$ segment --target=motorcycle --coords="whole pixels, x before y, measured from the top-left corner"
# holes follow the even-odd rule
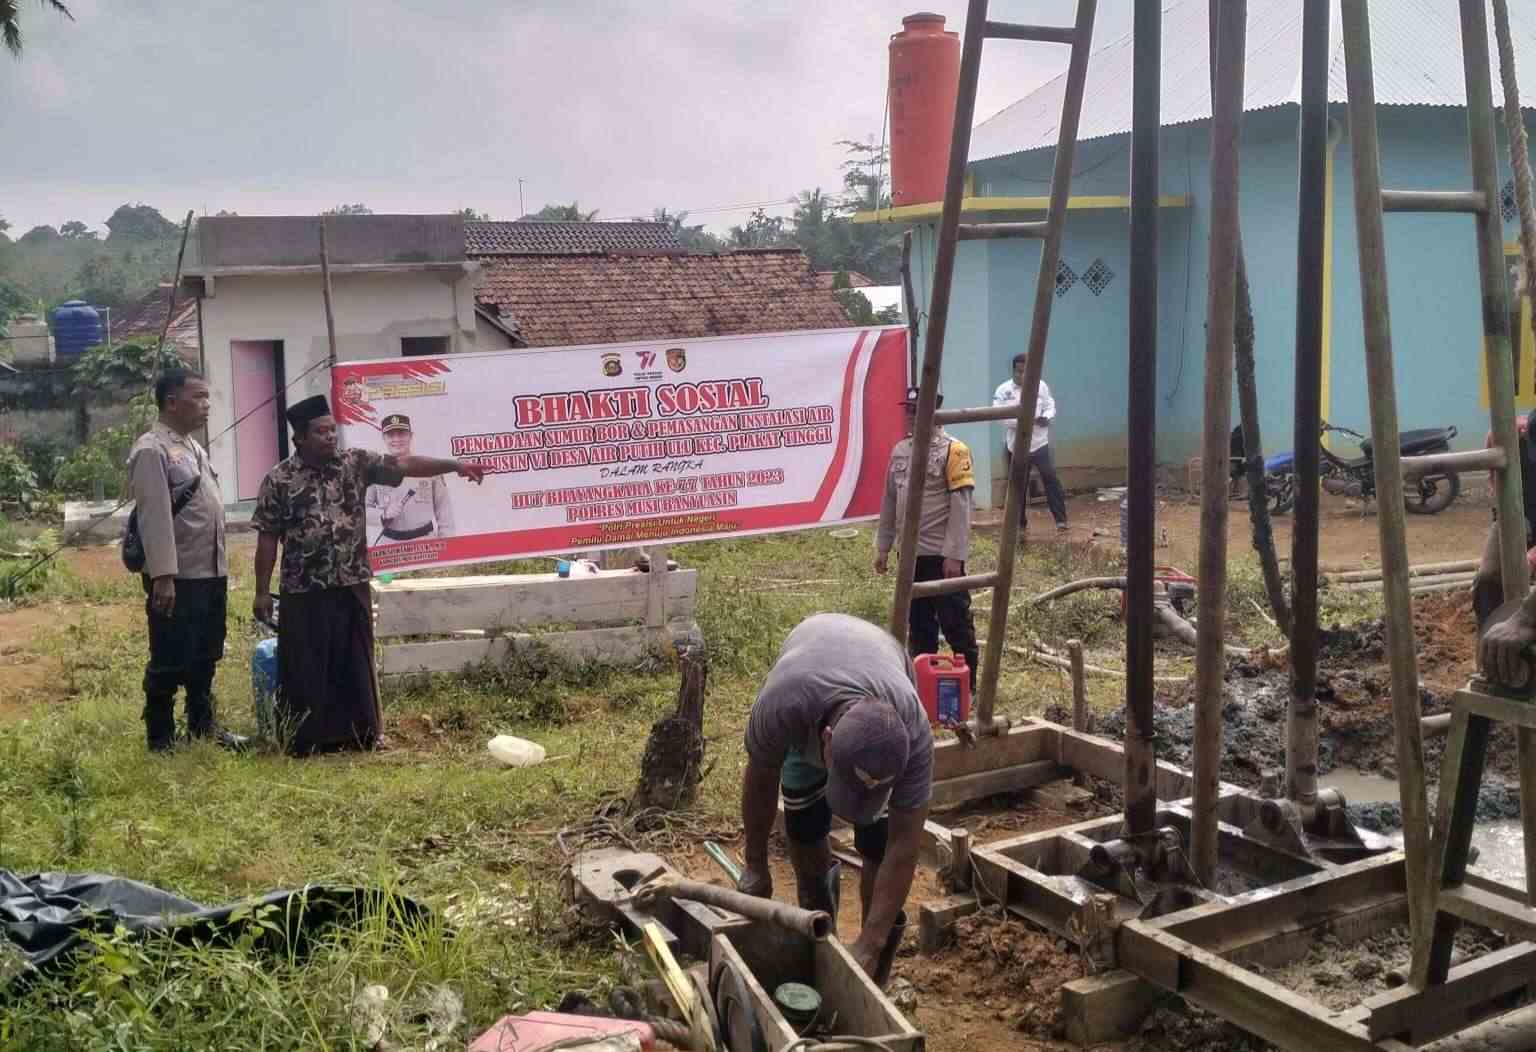
[[[1376,498],[1372,439],[1346,427],[1331,425],[1324,421],[1321,432],[1338,434],[1355,439],[1361,454],[1355,457],[1343,457],[1321,445],[1321,486],[1328,493],[1369,500]],[[1404,481],[1405,510],[1415,514],[1437,514],[1455,501],[1461,490],[1460,473],[1451,470]],[[1272,514],[1285,514],[1295,505],[1295,453],[1288,451],[1268,457],[1265,463],[1267,500]],[[1417,456],[1450,452],[1450,441],[1458,434],[1456,426],[1441,428],[1418,429],[1400,432],[1399,450],[1401,456]]]

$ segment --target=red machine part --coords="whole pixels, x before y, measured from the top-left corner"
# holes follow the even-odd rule
[[[892,203],[897,206],[941,201],[944,196],[958,87],[961,47],[958,33],[944,31],[945,16],[922,11],[903,18],[903,30],[891,37],[889,47],[890,144]]]
[[[628,1020],[539,1011],[504,1017],[469,1046],[468,1052],[543,1052],[583,1038],[598,1039],[610,1035],[634,1034],[639,1040],[641,1049],[653,1049],[657,1040],[653,1028],[646,1023]]]
[[[1179,590],[1179,586],[1187,586],[1188,593],[1192,594],[1196,587],[1196,579],[1181,569],[1169,566],[1155,566],[1154,571],[1154,591],[1160,583],[1166,593],[1173,594]],[[1127,611],[1127,601],[1126,592],[1122,589],[1120,606],[1122,619]]]

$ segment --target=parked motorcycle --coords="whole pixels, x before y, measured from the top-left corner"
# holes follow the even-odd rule
[[[1324,423],[1321,431],[1346,436],[1357,442],[1361,454],[1355,457],[1339,456],[1324,445],[1321,449],[1321,486],[1328,493],[1370,500],[1376,497],[1372,440],[1348,428]],[[1403,481],[1405,509],[1414,514],[1437,514],[1454,502],[1461,489],[1459,473],[1452,470]],[[1294,452],[1287,451],[1267,458],[1265,465],[1267,498],[1272,514],[1285,514],[1295,505],[1295,475]],[[1454,426],[1443,428],[1418,429],[1401,432],[1399,436],[1400,456],[1417,456],[1450,452],[1450,442],[1458,433]]]

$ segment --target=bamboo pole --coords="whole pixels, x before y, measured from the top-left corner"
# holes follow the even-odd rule
[[[329,364],[335,366],[337,359],[337,345],[332,298],[332,290],[327,235],[326,217],[321,214],[319,228],[320,258],[323,296],[328,344]]]
[[[1015,419],[1017,440],[1025,443],[1025,455],[1036,411],[1038,387],[1042,377],[1051,313],[1056,297],[1056,275],[1065,223],[1093,30],[1097,0],[1078,0],[1071,55],[1065,80],[1062,112],[1054,161],[1047,218],[1051,229],[1042,244],[1020,399]],[[1027,495],[1017,489],[1019,474],[1011,472],[1005,498],[996,571],[999,583],[992,593],[992,625],[1006,626],[1021,515]],[[985,732],[990,730],[1003,649],[1003,631],[990,633],[982,663],[976,721]]]
[[[1295,348],[1294,429],[1297,487],[1292,539],[1292,689],[1286,724],[1286,795],[1301,805],[1315,804],[1317,787],[1318,731],[1317,681],[1320,518],[1320,450],[1322,365],[1327,183],[1329,22],[1328,0],[1304,0],[1303,12],[1298,204],[1297,300]]]
[[[965,29],[944,201],[938,230],[934,270],[930,292],[929,318],[920,373],[912,379],[920,389],[911,438],[909,484],[899,532],[896,577],[890,623],[891,634],[905,646],[907,640],[916,560],[916,544],[924,488],[923,483],[932,435],[957,248],[957,235],[979,74],[987,0],[970,0]],[[984,694],[978,702],[978,724],[990,723],[991,712],[990,699]]]
[[[1206,887],[1214,883],[1218,844],[1217,801],[1219,793],[1223,703],[1228,523],[1227,484],[1235,325],[1238,222],[1239,137],[1243,94],[1247,0],[1213,0],[1218,6],[1210,172],[1211,189],[1207,340],[1205,367],[1201,524],[1199,570],[1202,609],[1197,628],[1195,715],[1193,768],[1194,784],[1190,859],[1195,878]]]
[[[1499,210],[1489,207],[1479,218],[1479,253],[1485,309],[1485,351],[1490,369],[1503,369],[1500,385],[1489,384],[1489,401],[1497,445],[1509,454],[1507,468],[1493,474],[1499,486],[1501,572],[1506,598],[1517,594],[1516,582],[1528,582],[1524,553],[1524,526],[1520,501],[1522,465],[1518,463],[1512,368],[1512,348],[1507,327],[1508,305],[1502,266],[1502,225]],[[1473,168],[1476,188],[1487,193],[1489,202],[1497,200],[1497,170],[1485,9],[1480,0],[1474,12],[1467,0],[1462,1],[1462,36],[1481,28],[1476,50],[1463,44],[1468,96],[1468,119],[1472,134]],[[1507,125],[1519,215],[1527,289],[1531,288],[1536,250],[1536,216],[1532,202],[1532,178],[1505,0],[1493,0]],[[1517,727],[1527,903],[1536,903],[1536,730]],[[1497,309],[1498,319],[1487,317]],[[1497,273],[1489,269],[1499,263]]]
[[[1089,722],[1083,648],[1081,641],[1077,639],[1072,639],[1067,642],[1073,694],[1073,730],[1080,732],[1087,732]]]
[[[1352,140],[1353,176],[1368,388],[1378,494],[1395,494],[1401,491],[1399,431],[1391,340],[1379,155],[1368,14],[1365,0],[1342,0],[1341,7]],[[1391,688],[1406,860],[1406,884],[1413,946],[1428,948],[1434,905],[1434,890],[1428,879],[1428,817],[1416,662],[1412,629],[1403,502],[1393,499],[1378,502],[1378,528],[1382,562],[1387,650],[1391,667]]]

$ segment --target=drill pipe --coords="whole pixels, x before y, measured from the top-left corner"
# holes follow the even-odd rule
[[[634,897],[643,905],[645,899],[655,896],[687,899],[733,912],[750,919],[769,922],[817,941],[823,941],[833,933],[832,917],[826,912],[807,910],[697,881],[669,878],[642,890]]]

